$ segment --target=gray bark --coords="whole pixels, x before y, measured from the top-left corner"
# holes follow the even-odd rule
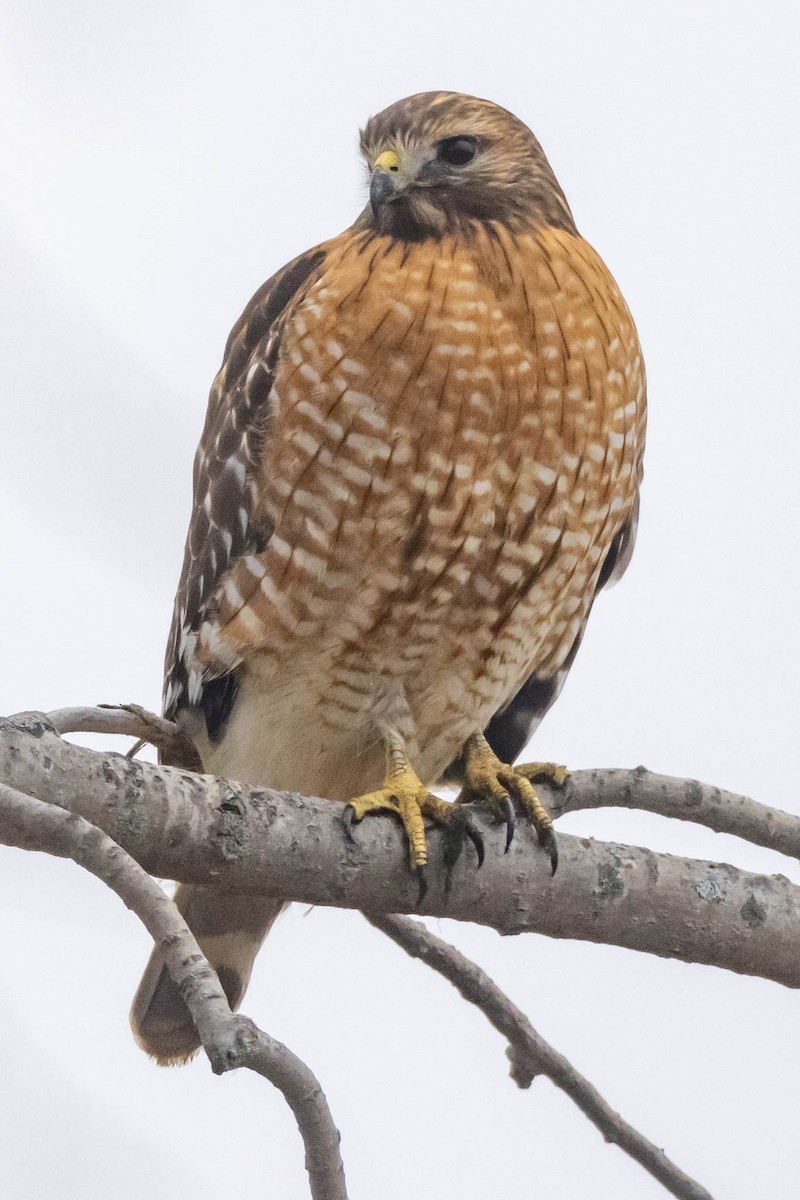
[[[521,824],[509,854],[503,855],[501,830],[488,825],[486,862],[478,872],[471,847],[456,866],[450,895],[445,893],[443,873],[432,869],[430,890],[422,907],[416,908],[417,883],[407,870],[407,856],[400,830],[391,818],[369,817],[355,829],[356,845],[348,845],[342,833],[342,806],[323,799],[242,786],[185,771],[130,760],[120,754],[92,752],[63,741],[43,714],[27,714],[0,722],[0,779],[22,792],[78,813],[104,830],[151,874],[187,882],[219,884],[247,892],[272,894],[303,902],[367,910],[447,916],[494,927],[502,934],[529,932],[610,944],[764,977],[792,987],[800,987],[800,958],[796,953],[800,890],[781,876],[755,875],[732,866],[655,853],[645,849],[559,834],[561,865],[554,879],[532,833]],[[542,784],[542,798],[552,809],[607,803],[609,773],[618,792],[634,803],[638,786],[646,789],[649,809],[679,811],[686,802],[687,780],[661,781],[653,788],[647,773],[577,772],[565,798]],[[756,841],[762,841],[766,809],[737,797],[748,810]],[[778,813],[785,844],[800,821]],[[436,830],[431,835],[431,863],[434,868],[441,850]],[[738,816],[739,831],[747,837],[747,823]],[[701,805],[694,804],[694,819],[702,819]]]

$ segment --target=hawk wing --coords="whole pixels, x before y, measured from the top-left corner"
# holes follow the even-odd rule
[[[584,624],[561,667],[553,674],[547,676],[532,674],[500,710],[494,715],[484,731],[490,746],[502,763],[514,763],[559,695],[579,649],[589,616],[588,611]],[[637,495],[630,520],[620,529],[613,540],[598,577],[594,598],[604,587],[612,585],[621,578],[628,566],[634,549],[639,515],[639,499]],[[442,782],[456,784],[463,783],[463,756],[458,756],[443,773]]]
[[[586,627],[585,622],[565,661],[555,674],[546,678],[532,674],[505,706],[496,713],[485,730],[485,734],[492,748],[502,762],[513,763],[531,738],[549,709],[559,695],[578,650]],[[594,594],[595,599],[601,589],[618,581],[627,569],[634,549],[639,515],[639,500],[637,496],[630,519],[617,533],[612,542],[601,569]]]
[[[273,401],[273,381],[281,350],[281,334],[288,312],[318,273],[326,253],[319,248],[298,257],[267,281],[256,293],[230,334],[220,370],[212,386],[204,428],[194,461],[193,478],[193,505],[166,653],[163,704],[164,715],[172,719],[180,708],[200,706],[204,711],[209,735],[214,740],[230,711],[236,687],[235,673],[221,665],[219,672],[195,661],[195,652],[200,628],[212,612],[219,586],[231,564],[242,555],[263,552],[272,532],[268,521],[259,514],[259,489],[255,469],[269,433]]]

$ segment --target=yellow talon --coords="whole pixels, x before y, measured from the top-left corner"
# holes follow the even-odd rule
[[[552,829],[552,820],[542,804],[537,792],[528,779],[512,768],[506,768],[498,771],[497,776],[499,780],[511,793],[516,795],[539,836],[541,842],[542,836]]]
[[[434,816],[438,806],[445,803],[430,794],[411,767],[403,766],[388,773],[382,789],[353,799],[348,805],[354,821],[360,822],[366,814],[377,812],[391,812],[402,820],[409,845],[410,860],[413,870],[426,865],[428,858],[427,845],[424,827],[424,815]]]
[[[464,752],[465,772],[465,784],[459,800],[460,804],[477,803],[488,809],[498,819],[506,823],[506,852],[509,848],[515,831],[515,819],[512,798],[517,801],[535,829],[541,846],[549,855],[553,875],[558,865],[558,851],[552,821],[532,783],[533,779],[550,778],[560,786],[568,776],[567,768],[553,763],[537,763],[514,767],[503,763],[497,758],[483,734],[475,734],[467,741]]]
[[[427,789],[409,764],[401,738],[391,733],[386,736],[387,768],[383,789],[354,798],[345,807],[344,822],[346,835],[352,840],[351,826],[371,813],[389,812],[401,818],[409,846],[410,864],[419,879],[419,904],[423,900],[427,891],[426,867],[428,860],[428,850],[424,822],[427,817],[445,830],[443,859],[445,894],[449,891],[453,868],[460,856],[465,839],[471,841],[475,849],[479,868],[485,858],[483,837],[470,812],[462,806],[442,800]]]
[[[551,781],[557,787],[562,787],[569,777],[569,770],[565,765],[549,762],[533,762],[517,765],[514,769],[517,774],[524,776],[530,782],[543,779]]]

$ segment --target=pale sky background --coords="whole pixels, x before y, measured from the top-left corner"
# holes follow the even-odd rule
[[[489,96],[527,120],[542,141],[583,231],[610,264],[638,322],[649,374],[651,415],[639,543],[629,575],[598,603],[566,690],[537,737],[535,755],[575,766],[636,765],[713,782],[798,812],[800,442],[798,8],[792,3],[370,3],[69,3],[6,0],[0,11],[0,192],[3,467],[0,486],[3,639],[0,712],[127,699],[158,707],[162,657],[189,509],[191,460],[226,334],[254,289],[288,258],[348,225],[364,201],[356,132],[369,114],[414,91],[443,87]],[[147,953],[147,934],[109,891],[72,864],[4,849],[0,854],[0,1015],[4,1044],[0,1099],[0,1176],[8,1199],[299,1200],[307,1195],[301,1143],[282,1097],[255,1076],[213,1077],[204,1059],[182,1070],[158,1071],[132,1043],[126,1012]],[[307,1060],[323,1083],[339,1126],[352,1200],[586,1198],[657,1200],[666,1194],[543,1080],[522,1094],[509,1082],[501,1038],[443,983],[350,913],[295,908],[280,921],[257,965],[245,1011]],[[613,1104],[721,1200],[798,1196],[800,996],[777,985],[625,951],[531,936],[503,940],[490,930],[443,921],[433,924],[483,965]],[[800,878],[797,864],[692,826],[614,811],[571,816],[560,827]]]

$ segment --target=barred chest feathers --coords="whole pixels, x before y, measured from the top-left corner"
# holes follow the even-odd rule
[[[644,375],[634,324],[610,275],[588,243],[552,228],[505,244],[508,234],[485,235],[471,244],[441,242],[415,247],[413,268],[404,263],[404,246],[383,237],[331,244],[325,271],[284,328],[284,348],[275,379],[270,434],[261,470],[261,503],[274,532],[263,555],[249,564],[252,577],[223,594],[217,619],[206,633],[206,648],[236,661],[241,646],[258,649],[259,691],[287,688],[321,727],[370,741],[366,718],[381,692],[401,685],[429,777],[433,777],[531,672],[558,670],[583,628],[605,554],[634,501],[643,435]]]

